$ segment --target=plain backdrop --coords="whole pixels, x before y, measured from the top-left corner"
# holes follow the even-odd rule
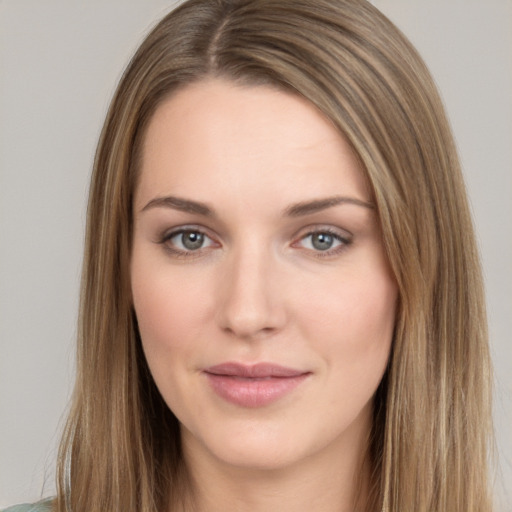
[[[54,493],[54,469],[57,442],[73,381],[75,327],[87,188],[95,146],[110,97],[125,64],[150,27],[174,4],[167,0],[0,0],[0,507]],[[495,413],[500,464],[496,487],[502,510],[512,510],[512,184],[512,0],[374,0],[375,4],[406,33],[426,60],[440,88],[452,124],[462,160],[480,244],[487,290],[491,340],[496,374]]]

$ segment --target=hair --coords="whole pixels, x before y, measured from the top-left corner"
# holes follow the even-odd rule
[[[132,304],[129,274],[132,228],[132,206],[145,130],[157,107],[176,90],[210,77],[220,77],[242,85],[268,85],[305,98],[330,120],[357,153],[371,188],[378,213],[385,249],[400,293],[393,344],[388,367],[374,399],[374,419],[367,453],[372,468],[370,492],[364,510],[432,512],[490,511],[492,507],[488,473],[488,459],[492,437],[490,371],[482,280],[467,198],[453,139],[438,92],[421,58],[400,31],[372,5],[361,0],[190,0],[177,7],[149,33],[126,69],[110,106],[97,149],[89,198],[79,324],[76,386],[59,456],[57,511],[92,511],[157,512],[180,502],[185,482],[178,421],[159,395],[143,355]]]

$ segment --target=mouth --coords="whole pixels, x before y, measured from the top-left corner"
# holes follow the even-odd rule
[[[214,392],[223,399],[237,406],[249,408],[263,407],[279,400],[294,391],[300,384],[304,382],[311,372],[296,369],[270,363],[260,363],[253,365],[247,365],[231,362],[206,368],[203,372]]]

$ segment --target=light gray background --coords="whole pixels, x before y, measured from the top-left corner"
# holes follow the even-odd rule
[[[174,4],[168,0],[0,0],[0,506],[38,499],[45,484],[45,495],[54,493],[53,475],[56,445],[73,378],[73,358],[78,290],[87,187],[94,149],[110,97],[125,64],[150,26]],[[496,485],[502,510],[512,510],[512,210],[512,0],[374,0],[374,4],[398,24],[422,53],[441,89],[460,150],[479,237],[487,288],[491,338],[496,374],[495,414],[501,465]]]

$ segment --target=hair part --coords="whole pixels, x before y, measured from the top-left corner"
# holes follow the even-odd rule
[[[131,300],[129,276],[132,228],[132,204],[147,126],[159,104],[180,88],[210,77],[220,77],[242,85],[276,87],[305,98],[324,115],[352,145],[367,175],[379,216],[385,249],[399,289],[399,303],[392,352],[386,374],[375,396],[374,426],[367,454],[372,466],[371,489],[364,511],[491,511],[487,459],[491,435],[490,406],[490,371],[482,281],[472,223],[455,146],[439,95],[422,59],[398,29],[369,3],[357,0],[189,0],[165,17],[149,34],[126,69],[111,103],[96,153],[89,200],[78,337],[77,379],[69,418],[61,446],[56,510],[82,512],[91,510],[158,511],[183,499],[186,479],[181,453],[178,422],[162,399],[150,375],[141,347]]]

